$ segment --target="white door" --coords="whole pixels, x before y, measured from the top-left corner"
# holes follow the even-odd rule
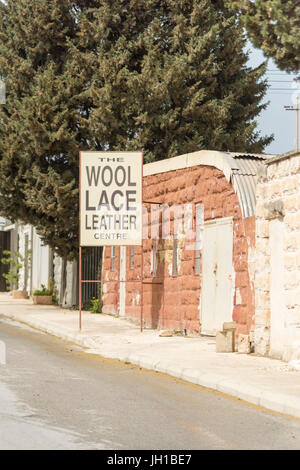
[[[284,223],[279,220],[272,220],[270,223],[270,290],[271,315],[270,354],[275,357],[281,358],[284,350],[286,330],[285,326],[284,303]]]
[[[125,316],[126,308],[126,281],[126,269],[126,247],[121,245],[120,250],[120,296],[119,315],[121,316]]]
[[[215,335],[217,331],[222,330],[224,321],[232,321],[233,300],[232,287],[233,255],[233,222],[231,216],[230,218],[216,219],[206,222],[204,226],[203,249],[202,287],[201,298],[201,333],[208,335]]]

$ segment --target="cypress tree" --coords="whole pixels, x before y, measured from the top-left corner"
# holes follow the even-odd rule
[[[137,146],[145,146],[148,150],[148,159],[160,159],[205,148],[228,151],[261,152],[272,139],[260,136],[256,129],[255,117],[267,106],[260,104],[266,90],[266,83],[261,79],[265,71],[265,63],[254,69],[247,67],[248,55],[244,52],[245,41],[239,19],[231,8],[226,7],[223,1],[199,0],[195,1],[183,0],[167,0],[160,3],[156,15],[143,37],[147,51],[143,64],[142,75],[135,79],[131,92],[135,99],[137,119],[140,129],[136,138]]]
[[[66,82],[65,68],[69,55],[69,42],[75,38],[78,31],[76,5],[71,8],[69,0],[16,0],[8,0],[0,5],[0,74],[5,80],[7,93],[6,105],[1,107],[0,122],[0,213],[11,219],[34,225],[45,242],[55,249],[61,256],[72,258],[76,252],[78,225],[77,217],[78,209],[78,153],[82,140],[82,130],[77,128],[81,109],[73,93],[72,84]]]
[[[289,72],[300,70],[300,4],[299,0],[258,0],[254,1],[248,0],[239,0],[235,3],[242,13],[242,20],[249,34],[250,39],[256,47],[261,48],[267,57],[273,58],[278,67]]]
[[[222,1],[202,0],[147,0],[146,9],[144,0],[8,0],[0,5],[0,74],[6,81],[7,101],[0,111],[0,210],[2,215],[34,225],[45,242],[51,246],[62,256],[70,258],[76,256],[78,239],[78,150],[130,150],[143,149],[147,162],[205,148],[220,150],[261,152],[272,138],[260,136],[256,129],[255,118],[266,105],[261,103],[266,91],[266,84],[262,79],[266,64],[254,69],[247,67],[247,55],[244,51],[245,41],[238,15]]]

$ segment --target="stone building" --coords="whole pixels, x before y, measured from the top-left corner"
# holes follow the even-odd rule
[[[300,152],[290,152],[290,153],[270,159],[259,169],[257,187],[256,228],[256,265],[255,288],[256,292],[255,311],[255,333],[256,353],[289,360],[300,351],[300,204]]]
[[[31,296],[35,290],[40,289],[42,285],[49,287],[50,281],[54,282],[58,304],[66,307],[71,307],[76,304],[77,292],[77,262],[68,262],[57,256],[49,246],[44,244],[33,226],[30,225],[18,224],[18,250],[25,260],[24,266],[20,269],[19,290],[25,290]],[[29,256],[25,256],[28,249],[30,252]]]
[[[35,290],[40,289],[42,284],[47,287],[50,279],[53,275],[53,252],[46,244],[45,246],[37,233],[34,227],[28,224],[23,224],[19,223],[17,231],[18,235],[18,247],[17,251],[21,254],[24,259],[23,265],[19,272],[20,276],[18,289],[23,290],[30,294]]]
[[[237,334],[248,334],[254,330],[254,285],[255,199],[256,173],[258,168],[269,156],[251,155],[206,151],[200,151],[162,161],[144,165],[144,201],[152,203],[145,205],[144,223],[150,219],[151,208],[158,213],[155,225],[144,229],[143,258],[144,271],[143,310],[145,325],[154,328],[171,329],[213,335],[222,328],[223,322],[235,320],[237,324]],[[141,308],[141,247],[106,247],[104,253],[103,276],[103,311],[129,317],[138,321]],[[170,234],[163,237],[164,211],[176,206],[182,208],[188,206],[196,243],[192,250],[185,230],[181,230],[177,215],[171,213]]]

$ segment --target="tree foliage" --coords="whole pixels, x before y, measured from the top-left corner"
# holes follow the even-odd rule
[[[7,101],[0,111],[0,212],[5,216],[34,225],[42,238],[62,256],[70,258],[76,255],[78,236],[78,150],[130,150],[143,149],[146,161],[157,160],[205,148],[221,150],[261,152],[272,138],[260,136],[256,129],[255,118],[266,105],[261,103],[266,91],[266,84],[262,79],[265,69],[264,64],[255,69],[247,67],[247,55],[244,51],[245,41],[237,14],[222,1],[202,0],[146,0],[128,0],[8,0],[0,5],[0,74],[6,81]]]
[[[242,13],[242,20],[249,34],[251,40],[256,47],[261,48],[267,57],[273,58],[278,67],[283,70],[290,71],[299,71],[300,67],[300,0],[239,0],[235,2]]]

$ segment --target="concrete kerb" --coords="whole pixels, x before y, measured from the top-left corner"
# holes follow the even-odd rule
[[[79,346],[86,348],[96,349],[96,343],[92,339],[84,337],[85,336],[79,333],[75,335],[65,328],[52,326],[47,322],[40,321],[35,321],[29,318],[24,315],[18,315],[7,313],[9,314],[1,314],[4,316],[14,321],[28,326],[34,329],[59,338],[69,342],[74,343]]]
[[[43,332],[75,344],[86,349],[90,353],[97,354],[109,359],[116,359],[126,363],[130,363],[139,367],[167,374],[176,378],[184,380],[200,386],[226,394],[272,411],[300,418],[300,397],[287,395],[267,390],[258,389],[253,386],[229,379],[222,375],[174,365],[171,361],[152,358],[139,352],[123,353],[111,351],[112,352],[102,351],[93,339],[87,338],[84,334],[72,332],[66,328],[57,327],[46,322],[40,321],[36,321],[24,314],[0,313],[5,317]]]
[[[266,391],[262,393],[260,405],[265,408],[284,414],[290,415],[295,417],[300,418],[300,405],[298,397],[289,397],[288,403],[285,395],[279,393]]]
[[[184,380],[190,382],[194,384],[199,385],[199,371],[194,369],[186,368],[187,369],[183,369],[182,378]]]

